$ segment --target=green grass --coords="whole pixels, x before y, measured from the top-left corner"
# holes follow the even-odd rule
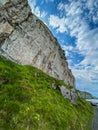
[[[87,130],[91,129],[89,128],[93,114],[93,109],[90,105],[90,104],[80,99],[78,99],[78,105],[74,105],[69,101],[68,100],[63,98],[59,90],[58,89],[54,90],[52,87],[52,83],[54,83],[57,85],[64,85],[66,86],[63,82],[51,77],[44,73],[40,70],[34,67],[28,66],[24,66],[16,64],[10,61],[0,57],[0,130]]]

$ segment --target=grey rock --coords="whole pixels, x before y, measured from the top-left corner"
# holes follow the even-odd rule
[[[8,2],[10,1],[8,0],[0,0],[0,5],[4,5]]]
[[[12,33],[13,29],[13,27],[7,22],[3,23],[0,23],[0,41],[4,41],[3,40],[7,38],[5,37],[7,37]]]
[[[59,86],[59,88],[63,97],[70,100],[73,104],[77,104],[77,96],[75,88],[69,89],[64,86]]]

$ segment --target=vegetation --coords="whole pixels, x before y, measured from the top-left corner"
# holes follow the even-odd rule
[[[84,91],[78,91],[78,93],[79,93],[81,98],[86,99],[96,99],[98,98],[94,96],[88,92]]]
[[[16,64],[10,61],[0,57],[0,130],[87,130],[91,129],[89,128],[93,114],[93,109],[90,105],[90,104],[80,99],[78,99],[78,105],[74,105],[69,101],[68,100],[63,98],[58,89],[54,90],[52,87],[52,83],[54,83],[57,85],[62,85],[60,84],[66,85],[61,81],[57,80],[54,78],[49,76],[38,69],[30,66],[24,66]]]

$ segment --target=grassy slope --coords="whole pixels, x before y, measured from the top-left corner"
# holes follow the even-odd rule
[[[60,84],[64,84],[63,82],[51,77],[39,70],[33,67],[27,66],[23,66],[19,65],[7,60],[0,57],[0,130],[89,130],[89,122],[92,117],[93,113],[93,110],[91,106],[87,103],[79,99],[78,101],[78,105],[77,106],[73,105],[67,100],[63,98],[59,91],[60,90],[54,90],[51,86],[51,84],[55,82],[55,84],[59,85]]]

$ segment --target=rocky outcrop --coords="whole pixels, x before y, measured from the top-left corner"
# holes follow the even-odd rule
[[[42,70],[52,76],[58,79],[62,80],[67,84],[74,87],[75,89],[75,79],[71,71],[68,67],[68,64],[66,60],[65,55],[60,46],[58,43],[57,39],[55,38],[54,37],[45,24],[41,21],[33,14],[31,12],[30,8],[29,8],[27,0],[0,0],[0,54],[9,59],[20,64],[27,65],[31,65],[36,67]]]
[[[69,99],[73,104],[77,104],[77,97],[76,92],[74,88],[70,89],[69,89],[64,86],[60,86],[59,89],[60,87],[61,93],[62,94],[64,98]]]

